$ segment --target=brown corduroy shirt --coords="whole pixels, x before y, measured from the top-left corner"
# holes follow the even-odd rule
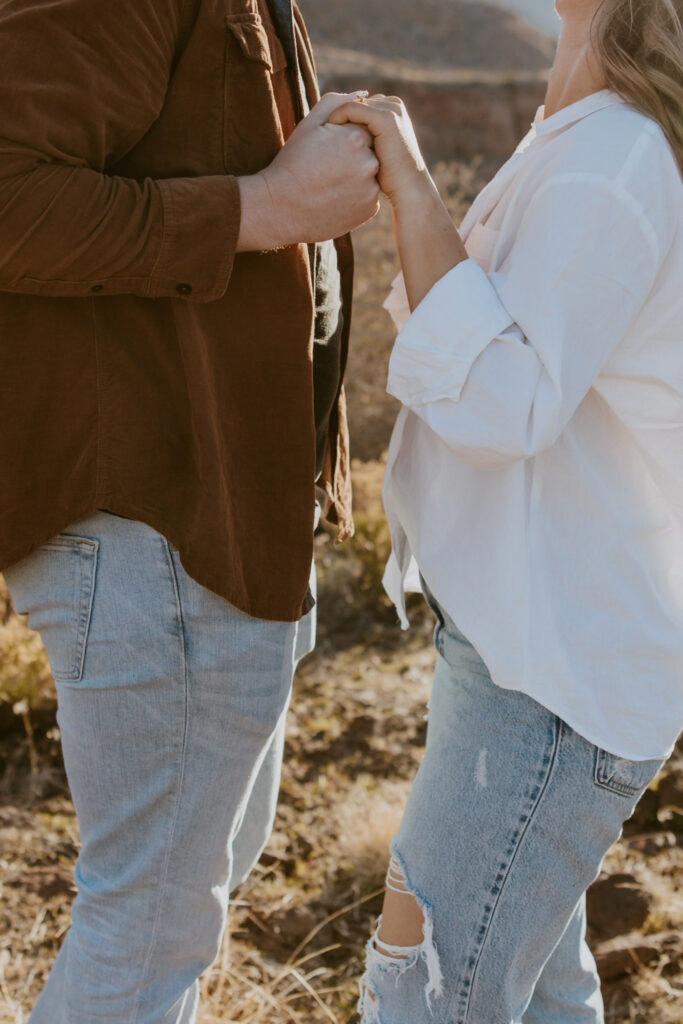
[[[169,538],[192,577],[250,615],[294,622],[306,609],[312,549],[316,463],[312,354],[316,308],[311,251],[305,244],[267,253],[234,254],[241,224],[237,177],[266,167],[289,136],[297,121],[296,80],[263,0],[3,0],[0,9],[0,568],[11,565],[72,523],[100,508],[145,522]],[[344,396],[341,389],[332,414],[323,478],[329,517],[344,538],[352,531]],[[346,362],[352,270],[350,243],[337,241],[344,297],[345,328],[340,361]],[[310,48],[299,12],[295,12],[301,72],[311,104],[318,96]]]

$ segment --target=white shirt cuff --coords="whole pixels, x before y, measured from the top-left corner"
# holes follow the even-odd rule
[[[473,364],[484,349],[513,323],[510,315],[502,304],[487,275],[473,259],[467,259],[459,264],[438,281],[414,312],[397,337],[390,361],[387,390],[405,405],[415,406],[443,399],[458,400]]]

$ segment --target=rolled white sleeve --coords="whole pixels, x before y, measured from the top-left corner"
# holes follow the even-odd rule
[[[660,237],[636,199],[615,182],[594,175],[568,174],[548,179],[536,193],[524,215],[515,242],[494,273],[487,274],[471,259],[459,264],[433,287],[399,334],[390,361],[388,391],[416,413],[458,456],[475,465],[494,467],[533,456],[554,444],[642,307],[652,287],[661,261]]]
[[[390,360],[389,390],[405,404],[415,406],[447,398],[453,400],[458,399],[475,360],[492,339],[511,325],[511,318],[499,299],[488,277],[473,259],[462,262],[441,279],[417,308],[399,335]],[[444,329],[444,325],[452,323],[455,309],[457,312],[457,341],[453,332]]]

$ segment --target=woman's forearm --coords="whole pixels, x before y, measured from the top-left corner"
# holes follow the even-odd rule
[[[351,123],[366,126],[374,138],[375,151],[380,164],[378,176],[379,185],[392,204],[397,242],[411,310],[418,306],[437,282],[456,266],[468,258],[466,250],[428,171],[417,141],[412,124],[403,103],[397,98],[377,95],[363,102],[357,100],[340,105],[329,115],[329,123],[335,125]]]
[[[425,172],[423,177],[417,179],[410,189],[396,197],[393,207],[395,232],[411,310],[418,306],[436,283],[458,264],[469,257],[457,230],[430,176]]]

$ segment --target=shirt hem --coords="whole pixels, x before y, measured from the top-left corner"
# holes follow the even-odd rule
[[[196,563],[191,552],[158,512],[100,495],[88,502],[53,518],[52,526],[36,535],[28,542],[15,549],[10,548],[7,554],[0,552],[0,572],[8,569],[37,550],[57,535],[77,523],[101,511],[142,523],[161,534],[177,552],[184,570],[199,585],[227,601],[231,606],[250,617],[266,621],[291,623],[300,621],[307,613],[310,570],[314,552],[313,535],[311,530],[310,552],[306,582],[300,597],[293,601],[279,603],[275,601],[264,603],[246,600],[212,573],[208,572]]]

